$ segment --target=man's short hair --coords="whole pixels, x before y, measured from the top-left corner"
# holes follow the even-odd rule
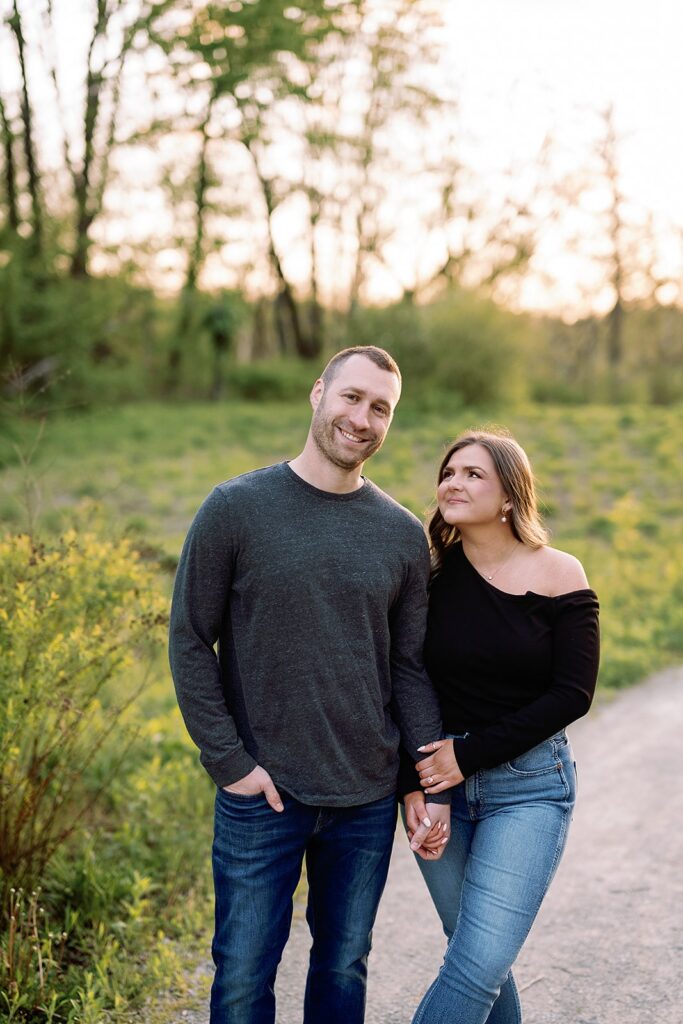
[[[400,370],[397,363],[390,354],[383,349],[376,346],[354,346],[341,350],[332,357],[321,374],[322,381],[327,385],[331,382],[336,375],[341,365],[354,355],[360,355],[370,360],[381,369],[396,375],[401,386],[402,380]]]

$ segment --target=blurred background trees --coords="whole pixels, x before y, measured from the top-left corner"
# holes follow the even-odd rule
[[[443,39],[442,6],[435,0],[270,0],[92,0],[87,19],[70,33],[65,0],[5,0],[1,33],[3,73],[0,82],[0,368],[5,396],[39,390],[47,383],[68,402],[133,399],[147,395],[218,395],[252,375],[244,367],[264,360],[277,377],[281,359],[320,361],[342,345],[380,337],[411,367],[415,384],[438,382],[471,398],[500,390],[544,400],[678,401],[683,393],[683,322],[680,275],[662,269],[662,249],[683,251],[683,238],[625,195],[619,167],[619,140],[613,108],[592,112],[594,146],[573,155],[573,168],[555,158],[560,145],[549,133],[533,160],[485,180],[468,161],[456,90],[440,72]],[[523,313],[535,289],[565,286],[563,263],[545,260],[546,244],[561,237],[567,259],[592,269],[564,316]],[[216,332],[217,307],[230,328]]]

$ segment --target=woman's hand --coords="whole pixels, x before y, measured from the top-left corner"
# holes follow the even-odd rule
[[[453,739],[435,741],[418,748],[420,752],[429,752],[428,756],[416,763],[416,769],[420,776],[420,782],[426,794],[439,793],[464,781],[464,777],[458,765],[455,757]]]
[[[442,804],[426,803],[422,791],[413,791],[404,797],[406,816],[406,829],[411,848],[417,855],[426,860],[436,860],[443,854],[450,835],[450,805]]]

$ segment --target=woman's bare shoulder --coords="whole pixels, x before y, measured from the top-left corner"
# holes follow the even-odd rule
[[[550,596],[559,596],[579,590],[587,589],[589,585],[585,571],[580,561],[574,556],[561,550],[546,546],[538,550],[537,556],[538,566],[543,576],[545,592]]]

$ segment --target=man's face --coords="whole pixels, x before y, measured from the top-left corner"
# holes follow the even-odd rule
[[[363,355],[355,354],[342,363],[333,379],[325,386],[321,380],[316,381],[310,397],[314,410],[311,428],[313,440],[324,457],[341,469],[352,470],[359,466],[381,447],[391,422],[394,410],[400,396],[400,385],[396,375],[379,367]]]

